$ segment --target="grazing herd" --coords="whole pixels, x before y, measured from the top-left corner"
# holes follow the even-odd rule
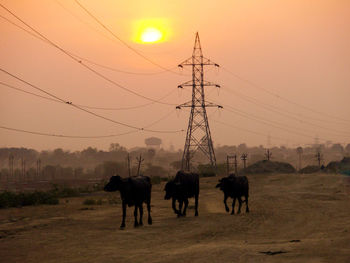
[[[122,222],[120,228],[125,229],[126,206],[134,206],[134,225],[135,227],[143,225],[143,203],[147,204],[148,218],[148,224],[152,225],[151,210],[151,194],[152,186],[150,178],[146,176],[139,176],[126,178],[122,178],[119,176],[112,176],[104,188],[105,191],[110,192],[119,191],[122,201]],[[188,207],[188,198],[195,198],[195,216],[198,216],[199,184],[199,175],[195,173],[188,173],[180,171],[176,174],[175,178],[167,182],[164,189],[165,193],[164,200],[172,200],[172,208],[177,217],[186,216],[186,211]],[[237,213],[241,212],[242,201],[246,203],[246,212],[249,212],[248,202],[249,190],[249,184],[246,176],[236,176],[232,174],[219,180],[219,183],[215,186],[224,192],[224,203],[226,211],[229,212],[229,208],[226,202],[228,197],[233,198],[232,206],[232,210],[231,214],[234,214],[234,208],[236,199],[238,199],[239,205]],[[240,198],[244,196],[244,201]],[[139,212],[139,221],[138,218],[138,210]],[[177,207],[177,201],[178,203],[178,210]]]

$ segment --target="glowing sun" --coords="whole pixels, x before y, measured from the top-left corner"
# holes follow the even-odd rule
[[[141,37],[140,38],[142,42],[146,43],[150,43],[157,42],[162,39],[162,35],[161,31],[155,28],[147,28],[141,33]]]
[[[163,18],[155,18],[151,19],[146,19],[138,20],[134,21],[133,40],[134,42],[142,44],[149,44],[165,42],[169,40],[170,30],[171,27],[168,20]]]

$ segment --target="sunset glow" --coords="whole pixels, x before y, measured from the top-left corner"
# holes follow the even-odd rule
[[[164,42],[169,40],[170,31],[171,31],[168,21],[164,19],[143,19],[145,20],[141,20],[135,21],[134,26],[134,32],[133,41],[137,43],[143,44],[147,44]]]
[[[145,43],[151,43],[160,41],[162,38],[162,34],[158,29],[154,28],[146,28],[143,32],[141,36],[141,41]]]

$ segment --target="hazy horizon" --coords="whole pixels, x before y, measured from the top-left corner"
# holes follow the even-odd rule
[[[244,143],[250,146],[267,145],[269,136],[271,146],[285,145],[292,147],[314,143],[316,136],[322,144],[328,141],[345,144],[350,143],[350,103],[350,74],[350,32],[349,1],[314,0],[305,2],[301,0],[222,1],[215,3],[211,1],[130,1],[118,3],[111,0],[100,2],[90,0],[82,2],[99,19],[128,45],[165,68],[173,68],[192,55],[195,33],[199,32],[204,55],[220,65],[221,69],[208,68],[204,75],[206,80],[220,84],[222,89],[206,88],[206,100],[225,105],[223,110],[207,109],[214,145],[236,145]],[[92,68],[121,85],[144,96],[157,100],[167,95],[162,101],[169,105],[155,103],[134,109],[116,111],[91,109],[95,113],[132,126],[145,127],[149,125],[151,130],[185,130],[179,133],[169,134],[140,131],[118,137],[98,139],[78,139],[40,136],[0,129],[0,147],[22,147],[44,150],[59,148],[72,151],[92,147],[107,149],[111,143],[117,143],[128,148],[144,145],[145,137],[160,137],[166,149],[172,144],[177,149],[183,149],[188,121],[189,111],[185,109],[175,111],[175,106],[191,100],[191,88],[181,90],[176,87],[186,81],[191,80],[190,69],[174,70],[182,75],[166,72],[155,74],[163,70],[139,56],[117,40],[86,14],[74,1],[66,0],[39,1],[5,0],[1,3],[52,41],[68,51],[103,65],[123,71],[141,73],[137,75],[113,71],[85,62]],[[98,77],[55,48],[37,39],[0,17],[0,67],[57,96],[75,104],[112,108],[133,107],[151,103],[150,101],[133,95]],[[124,133],[134,130],[95,117],[62,103],[57,103],[30,95],[0,84],[0,126],[52,134],[78,136],[101,136]],[[165,42],[143,44],[134,41],[135,23],[151,20],[163,21],[167,37]],[[43,96],[46,95],[0,72],[0,82]],[[25,26],[0,7],[0,15],[25,28]]]

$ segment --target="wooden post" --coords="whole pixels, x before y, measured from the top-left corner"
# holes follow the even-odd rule
[[[238,164],[237,161],[237,155],[234,155],[234,159],[235,173],[236,177],[238,173],[237,164]]]
[[[321,163],[322,157],[320,151],[318,151],[315,157],[316,157],[316,160],[317,158],[319,169],[321,167]]]
[[[229,176],[229,157],[227,154],[227,176]]]
[[[131,173],[130,162],[130,157],[129,152],[127,156],[127,161],[128,173],[129,177],[131,177]]]
[[[241,160],[243,160],[244,168],[245,170],[246,168],[246,161],[248,156],[249,155],[245,153],[241,155]]]
[[[265,155],[267,159],[267,161],[270,161],[270,159],[272,155],[272,154],[268,148],[265,154]]]
[[[230,159],[234,159],[234,165],[235,173],[237,176],[238,171],[237,166],[237,155],[231,155],[233,156],[227,155],[227,175],[229,175],[230,165]]]
[[[138,159],[137,157],[138,165],[137,176],[139,176],[140,172],[141,163],[145,160],[143,159],[142,158],[141,153]]]

